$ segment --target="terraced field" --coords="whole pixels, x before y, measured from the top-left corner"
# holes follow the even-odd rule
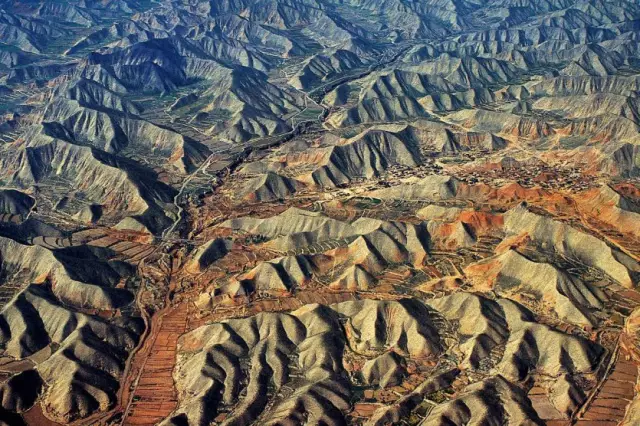
[[[251,425],[460,426],[480,425],[625,426],[640,424],[640,292],[640,5],[635,0],[236,0],[232,1],[110,0],[0,0],[0,425],[78,425],[247,426]]]

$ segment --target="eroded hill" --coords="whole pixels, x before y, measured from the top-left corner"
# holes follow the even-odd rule
[[[423,0],[248,0],[226,1],[113,0],[105,1],[0,1],[0,424],[15,425],[442,425],[496,425],[609,426],[638,424],[640,271],[640,6],[632,0]]]

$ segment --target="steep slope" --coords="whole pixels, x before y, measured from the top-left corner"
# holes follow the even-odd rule
[[[0,213],[7,215],[15,215],[23,218],[27,217],[35,205],[35,200],[28,195],[22,192],[14,190],[2,190],[0,193]]]
[[[25,286],[33,282],[41,283],[51,281],[52,285],[52,291],[59,300],[78,307],[111,310],[128,304],[132,299],[131,294],[126,290],[114,287],[124,278],[123,269],[110,264],[99,256],[105,254],[99,252],[95,253],[86,248],[76,247],[54,250],[49,250],[40,246],[27,246],[0,236],[0,253],[2,260],[2,270],[7,277],[7,281],[14,281],[13,286]]]
[[[441,405],[435,408],[426,421],[422,423],[426,426],[481,424],[488,422],[497,422],[531,426],[544,424],[535,411],[521,389],[511,384],[502,377],[498,376],[475,384],[467,388],[465,393],[452,401]]]
[[[67,422],[91,414],[97,410],[107,410],[115,401],[119,378],[124,370],[124,362],[128,354],[136,344],[141,324],[131,321],[111,324],[98,318],[79,313],[60,303],[41,285],[31,285],[0,312],[0,317],[3,325],[0,334],[0,340],[5,356],[22,359],[44,349],[51,348],[51,355],[45,360],[37,364],[37,375],[45,384],[42,395],[46,415],[58,421]]]
[[[568,275],[550,264],[532,262],[514,250],[509,250],[495,258],[489,259],[480,263],[471,265],[465,269],[465,274],[474,282],[478,289],[495,291],[496,293],[514,298],[524,294],[530,294],[543,304],[549,304],[556,314],[561,320],[582,325],[593,325],[589,311],[602,309],[604,296],[601,291],[587,285],[579,280]]]
[[[548,251],[554,254],[576,260],[590,267],[597,268],[625,287],[634,287],[637,282],[637,275],[640,271],[639,263],[627,255],[609,246],[597,238],[547,217],[540,216],[530,212],[522,205],[506,213],[504,225],[505,230],[509,235],[526,236],[542,251]]]
[[[289,197],[304,188],[304,185],[300,182],[277,174],[269,171],[267,174],[252,179],[247,182],[240,192],[242,198],[249,201],[260,202],[266,202]]]
[[[157,174],[129,160],[101,151],[49,136],[45,132],[53,132],[47,127],[43,127],[40,133],[35,134],[28,145],[16,145],[2,160],[5,178],[20,187],[56,183],[56,179],[61,177],[70,182],[76,190],[81,190],[88,201],[102,206],[106,215],[117,218],[123,215],[134,215],[140,217],[154,230],[162,229],[168,221],[165,211],[172,199],[174,190],[157,180]],[[72,188],[63,186],[61,190],[63,194]]]
[[[0,424],[318,425],[497,425],[632,424],[638,412],[640,236],[640,6],[636,0],[100,0],[0,0]]]
[[[162,157],[179,170],[186,172],[202,161],[208,154],[207,148],[179,134],[139,119],[140,107],[126,100],[122,96],[91,80],[80,79],[65,89],[61,87],[57,96],[44,110],[43,121],[59,123],[65,130],[60,129],[79,143],[87,143],[107,152],[118,153],[127,148],[149,155]]]
[[[233,297],[260,292],[282,294],[310,284],[314,278],[324,277],[332,281],[332,286],[351,288],[370,287],[375,281],[375,276],[391,265],[403,264],[421,266],[427,257],[431,242],[425,223],[416,225],[400,222],[391,222],[362,218],[350,224],[297,210],[290,209],[282,214],[266,220],[243,218],[220,224],[222,228],[229,227],[273,239],[264,243],[266,247],[300,254],[284,256],[260,263],[253,269],[229,280],[215,293]]]
[[[635,201],[625,197],[609,186],[606,185],[599,188],[594,189],[578,197],[580,209],[587,213],[625,233],[628,233],[635,236],[640,236],[640,209]]]
[[[175,375],[181,399],[180,409],[164,424],[178,424],[185,421],[189,424],[198,424],[212,420],[220,408],[239,400],[241,376],[247,378],[246,395],[226,418],[229,425],[261,418],[269,424],[294,420],[307,415],[318,423],[335,424],[344,423],[344,414],[349,406],[349,388],[343,377],[342,356],[348,345],[355,350],[379,351],[390,346],[412,357],[440,353],[440,344],[436,331],[425,315],[425,307],[418,304],[367,301],[355,303],[347,303],[326,307],[311,305],[289,314],[275,314],[267,313],[246,319],[232,320],[198,329],[184,336],[179,344],[182,350]],[[292,381],[292,376],[299,371],[301,375],[296,391],[287,398],[272,406],[268,401],[276,391]],[[339,316],[349,317],[349,326],[358,337],[352,341],[340,331]],[[375,319],[389,326],[389,334],[381,338],[372,325]],[[295,355],[299,362],[291,364],[290,357]],[[244,365],[240,360],[250,358],[250,365]]]
[[[195,424],[210,421],[222,412],[229,424],[260,418],[270,425],[307,416],[316,424],[344,424],[350,398],[348,377],[343,370],[344,358],[357,354],[365,359],[362,373],[369,386],[391,386],[391,382],[378,382],[395,368],[402,368],[402,359],[411,360],[438,356],[448,348],[442,336],[444,330],[440,315],[459,322],[454,347],[467,348],[473,366],[487,358],[492,347],[500,346],[507,349],[499,366],[506,376],[496,375],[469,387],[451,401],[436,407],[426,420],[427,424],[465,424],[472,419],[491,421],[507,417],[519,424],[542,424],[523,389],[506,378],[522,379],[522,375],[514,377],[512,367],[551,375],[566,367],[571,375],[592,372],[603,353],[600,347],[587,341],[531,323],[532,315],[512,302],[503,300],[496,302],[466,292],[432,302],[439,312],[414,300],[346,302],[328,306],[310,305],[287,314],[263,313],[248,318],[229,320],[201,327],[183,336],[179,342],[180,352],[174,376],[178,384],[180,403],[178,410],[163,424]],[[523,345],[532,345],[549,345],[539,356],[523,357]],[[282,399],[276,397],[281,389],[293,381],[299,385]],[[563,348],[570,349],[571,361],[558,355]],[[376,373],[382,364],[389,366],[382,375]],[[475,409],[460,409],[462,404]],[[511,317],[513,309],[520,311]]]

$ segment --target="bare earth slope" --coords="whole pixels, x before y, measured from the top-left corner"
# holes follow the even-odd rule
[[[0,425],[99,425],[228,426],[273,425],[437,426],[504,425],[599,426],[636,425],[640,420],[640,333],[640,5],[635,0],[186,0],[0,0]]]

